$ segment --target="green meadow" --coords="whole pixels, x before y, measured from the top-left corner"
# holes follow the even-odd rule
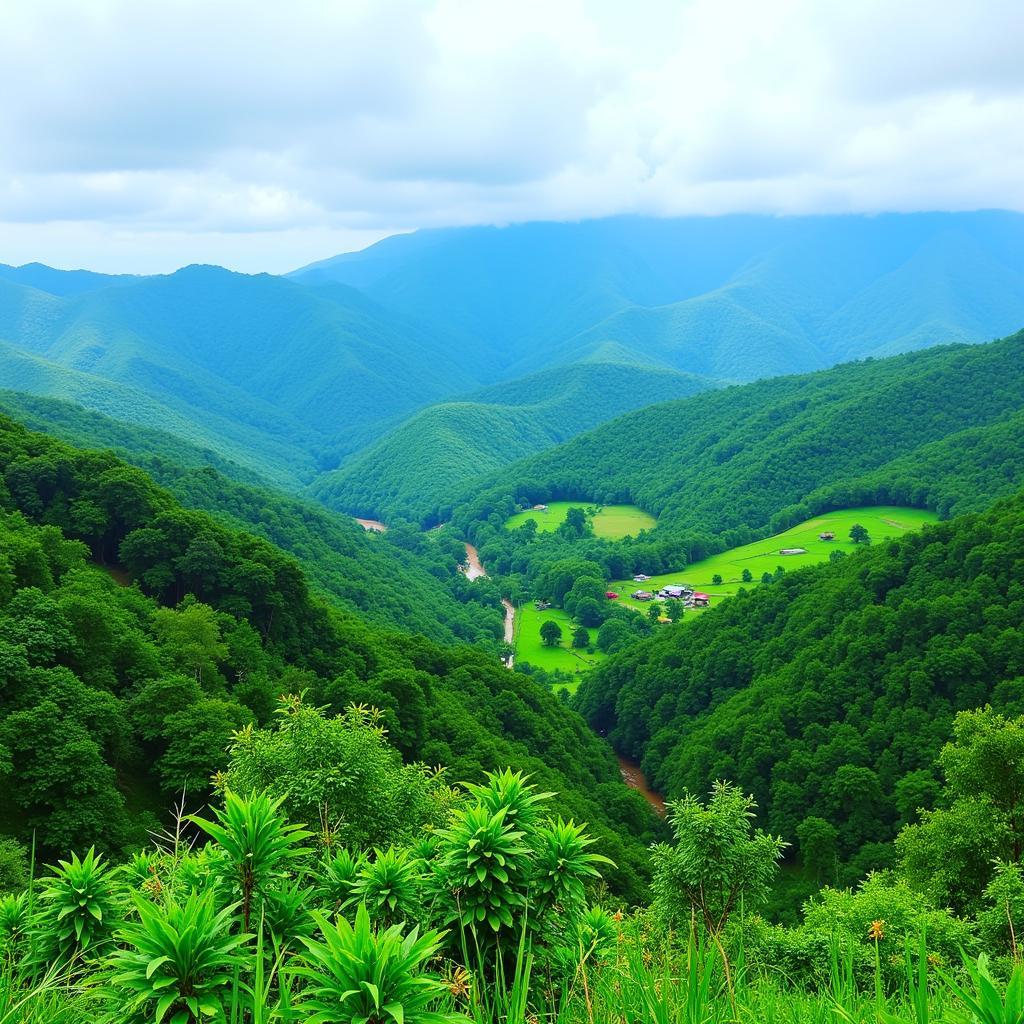
[[[588,517],[596,536],[611,539],[618,539],[628,536],[635,536],[643,530],[653,528],[657,522],[655,518],[634,505],[597,505],[584,500],[551,502],[545,511],[529,510],[515,514],[506,521],[505,526],[509,529],[516,529],[531,520],[536,522],[540,531],[553,531],[563,522],[569,509],[575,507],[588,511]]]
[[[598,651],[588,655],[587,650],[576,650],[571,648],[572,632],[577,626],[563,610],[553,608],[543,611],[537,611],[532,602],[525,602],[517,611],[515,645],[517,661],[526,662],[549,671],[560,671],[580,678],[605,655]],[[540,640],[540,627],[547,620],[557,621],[564,633],[559,647],[545,647]],[[596,641],[597,629],[590,630],[592,639]],[[574,684],[566,687],[572,691],[576,688]]]
[[[936,521],[938,517],[932,512],[919,509],[893,506],[878,506],[837,511],[821,515],[774,536],[729,550],[671,572],[654,576],[640,585],[631,579],[612,582],[608,588],[621,594],[621,602],[639,609],[649,608],[649,603],[634,601],[627,595],[640,588],[655,592],[671,583],[687,584],[709,595],[713,601],[734,594],[742,586],[751,586],[742,582],[743,570],[749,570],[756,585],[765,572],[774,573],[780,565],[788,571],[828,560],[834,550],[853,552],[859,547],[849,537],[850,528],[857,523],[866,528],[872,543],[895,537]],[[835,533],[834,541],[819,540],[819,533]],[[805,553],[782,555],[782,549],[803,549]],[[715,575],[721,576],[722,584],[712,583]]]
[[[938,520],[934,512],[891,505],[844,510],[821,515],[772,537],[728,550],[675,571],[654,576],[646,583],[638,584],[631,579],[609,582],[609,589],[620,594],[619,603],[647,614],[651,603],[634,601],[628,595],[639,588],[656,591],[671,583],[687,584],[710,595],[712,602],[733,594],[741,587],[758,585],[764,572],[774,573],[779,566],[789,570],[826,561],[834,550],[853,552],[859,547],[848,536],[854,523],[864,526],[872,543],[896,537]],[[515,641],[516,659],[552,671],[557,670],[573,675],[578,681],[566,688],[574,692],[580,678],[606,655],[596,650],[593,654],[571,648],[571,637],[575,624],[564,611],[554,608],[538,612],[532,602],[526,602],[517,612]],[[540,640],[540,626],[547,620],[557,621],[564,631],[559,647],[545,647]],[[574,503],[557,503],[562,512],[556,514],[555,505],[549,514],[564,517],[564,510]],[[834,532],[835,540],[819,540],[819,533]],[[781,555],[782,549],[803,549],[804,553]],[[745,584],[741,576],[746,568],[754,579]],[[689,609],[685,617],[703,613],[703,609]],[[722,584],[712,583],[716,575],[722,576]],[[605,506],[609,508],[631,508],[627,506]],[[590,635],[596,641],[596,628]],[[544,515],[538,512],[521,515]]]

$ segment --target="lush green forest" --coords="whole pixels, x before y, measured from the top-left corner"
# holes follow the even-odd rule
[[[764,826],[797,845],[809,822],[826,821],[833,827],[838,880],[851,885],[869,869],[891,864],[889,843],[898,829],[937,804],[941,788],[936,759],[957,711],[989,704],[1015,715],[1024,711],[1024,497],[1018,496],[992,508],[876,545],[823,566],[805,568],[723,601],[714,611],[684,625],[659,631],[599,665],[581,684],[576,702],[593,726],[641,763],[656,787],[670,796],[705,790],[717,778],[733,780],[756,799]]]
[[[202,449],[187,447],[163,432],[125,425],[67,402],[11,392],[1,392],[0,406],[32,429],[51,433],[75,445],[108,448],[141,468],[187,507],[206,510],[226,524],[258,534],[297,558],[311,582],[342,607],[358,612],[367,620],[448,643],[463,641],[481,643],[495,651],[501,631],[500,599],[495,587],[486,580],[472,587],[456,567],[465,555],[462,545],[449,536],[429,536],[410,529],[395,529],[385,538],[369,534],[348,518],[331,514],[321,506],[273,489],[257,476]]]
[[[632,413],[513,466],[454,512],[452,524],[473,539],[491,570],[515,576],[532,589],[555,561],[571,557],[597,564],[606,579],[679,570],[690,562],[786,528],[825,510],[871,504],[898,504],[928,507],[945,516],[979,508],[1024,486],[1024,453],[1019,426],[1024,404],[1024,333],[988,345],[939,348],[889,359],[848,364],[807,376],[774,379],[708,393]],[[540,501],[580,497],[600,502],[633,502],[658,516],[657,530],[612,544],[584,532],[534,533],[504,530],[502,523],[519,508]]]
[[[2,737],[4,827],[48,855],[86,842],[111,853],[128,849],[185,788],[194,800],[209,792],[211,774],[224,766],[226,746],[235,730],[269,721],[281,694],[303,691],[311,702],[339,713],[352,702],[379,707],[393,742],[408,759],[447,766],[461,778],[479,778],[483,767],[506,763],[532,773],[539,784],[559,791],[564,812],[590,821],[604,851],[620,865],[612,879],[617,890],[637,894],[643,877],[643,839],[659,826],[641,797],[622,786],[610,749],[545,688],[508,671],[484,649],[440,647],[425,638],[382,630],[313,595],[298,563],[262,538],[225,526],[205,512],[186,509],[142,472],[109,454],[75,449],[3,419],[0,450],[4,511],[2,641],[5,678]]]
[[[523,457],[553,446],[625,411],[658,401],[686,396],[711,386],[712,382],[675,371],[621,362],[592,361],[550,370],[479,391],[461,401],[436,404],[414,416],[336,471],[319,476],[311,491],[327,505],[354,514],[375,516],[389,522],[405,517],[427,526],[448,520],[455,502],[464,495],[467,479],[475,479]]]

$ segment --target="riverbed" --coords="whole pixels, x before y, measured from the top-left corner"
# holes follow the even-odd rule
[[[631,788],[637,790],[660,816],[664,817],[666,813],[666,805],[662,796],[651,789],[640,765],[620,754],[616,754],[623,780]]]

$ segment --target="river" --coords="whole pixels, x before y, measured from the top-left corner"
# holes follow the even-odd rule
[[[465,542],[466,561],[463,571],[467,579],[473,580],[487,576],[486,572],[479,558],[478,552],[474,545]],[[515,629],[515,608],[509,599],[502,599],[502,604],[505,610],[504,627],[504,642],[511,645],[514,641]],[[514,655],[510,655],[505,662],[507,668],[512,669],[514,665]]]
[[[466,557],[466,562],[464,570],[467,579],[472,580],[486,576],[486,572],[481,562],[476,547],[468,543],[465,543]]]
[[[661,795],[650,789],[646,777],[638,764],[622,755],[616,754],[622,777],[626,784],[640,793],[660,816],[664,817],[666,813],[666,804]]]

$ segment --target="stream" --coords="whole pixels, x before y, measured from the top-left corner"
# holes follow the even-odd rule
[[[623,780],[630,787],[636,790],[641,794],[660,816],[664,817],[666,813],[666,804],[661,795],[650,789],[646,777],[638,764],[622,755],[616,754]]]
[[[622,755],[616,755],[623,780],[628,786],[638,791],[658,814],[663,817],[667,813],[664,799],[649,787],[646,777],[638,764]],[[486,576],[486,572],[480,560],[477,549],[471,543],[465,543],[466,561],[463,571],[467,579],[474,580]],[[504,639],[507,644],[513,644],[515,631],[515,609],[510,600],[503,598],[502,603],[505,610]],[[512,669],[514,664],[514,656],[510,656],[505,663],[507,668]]]
[[[484,577],[487,575],[474,545],[465,542],[466,561],[463,571],[467,579],[472,580]],[[502,598],[502,604],[505,610],[504,627],[504,641],[508,644],[513,644],[515,631],[515,608],[509,599]],[[508,669],[512,669],[514,665],[514,655],[510,655],[504,663]]]

